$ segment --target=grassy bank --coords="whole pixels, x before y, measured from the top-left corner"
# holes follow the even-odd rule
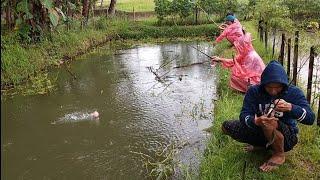
[[[238,119],[239,114],[244,96],[231,90],[228,86],[229,76],[229,72],[224,69],[219,69],[219,77],[218,88],[220,99],[216,101],[215,110],[214,125],[212,131],[213,133],[205,153],[205,157],[201,165],[201,175],[202,179],[287,179],[320,179],[320,129],[316,125],[310,126],[299,124],[300,131],[299,136],[299,142],[294,149],[286,154],[287,156],[286,163],[274,172],[266,173],[259,172],[258,168],[271,154],[266,155],[261,152],[250,153],[246,153],[242,150],[243,144],[237,142],[227,136],[222,134],[221,125],[225,120]],[[256,50],[266,63],[271,60],[269,53],[265,51],[264,46],[259,40],[255,40],[253,43]],[[231,57],[232,52],[227,47],[225,43],[218,46],[218,53],[222,56]],[[243,23],[247,31],[252,33],[254,38],[257,39],[256,30],[252,22]]]
[[[156,21],[134,22],[122,19],[122,20],[117,19],[109,20],[102,18],[93,22],[83,29],[79,27],[74,27],[69,30],[62,26],[55,32],[44,37],[43,41],[35,44],[25,44],[20,42],[18,35],[14,33],[10,34],[1,35],[1,42],[2,46],[1,57],[1,71],[1,88],[15,87],[23,82],[33,79],[39,83],[39,78],[34,78],[43,76],[47,68],[53,65],[59,65],[60,60],[67,60],[82,54],[95,47],[113,40],[121,40],[125,44],[125,40],[145,40],[152,41],[152,39],[166,38],[168,40],[174,40],[178,38],[183,38],[187,39],[192,38],[207,38],[212,36],[217,30],[215,26],[211,25],[187,26],[156,26]],[[41,78],[43,82],[48,82],[49,80],[45,78]]]
[[[132,12],[134,8],[135,13],[136,12],[141,12],[150,11],[154,11],[155,3],[154,5],[154,0],[121,0],[116,3],[116,9],[119,10],[123,11]],[[102,7],[106,8],[109,7],[110,1],[111,0],[104,0],[102,4]],[[97,1],[96,6],[99,7],[101,6],[101,0]]]

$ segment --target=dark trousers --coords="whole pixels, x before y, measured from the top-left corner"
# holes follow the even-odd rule
[[[262,130],[260,127],[256,129],[250,128],[243,123],[242,123],[238,120],[233,120],[231,121],[226,121],[221,125],[224,129],[226,134],[230,136],[234,139],[240,142],[249,144],[255,146],[265,147],[268,142],[268,140],[266,139]],[[279,126],[277,130],[281,132],[284,137],[284,151],[286,152],[291,150],[297,144],[298,140],[297,135],[295,132],[293,128],[279,121],[278,124]]]

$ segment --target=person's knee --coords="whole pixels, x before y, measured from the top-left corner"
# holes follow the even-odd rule
[[[287,152],[293,149],[296,144],[298,143],[298,139],[297,136],[292,136],[284,138],[285,139],[284,146],[284,151]]]
[[[227,126],[228,128],[227,123],[227,121],[226,121],[222,123],[221,129],[223,133],[223,134],[227,134],[228,135],[229,134],[227,128],[228,130]]]

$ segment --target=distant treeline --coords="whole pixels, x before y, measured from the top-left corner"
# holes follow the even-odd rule
[[[320,1],[308,0],[237,0],[239,1],[231,0],[196,0],[192,1],[188,0],[154,0],[155,4],[155,11],[160,22],[161,21],[172,21],[176,17],[183,19],[185,19],[190,16],[198,16],[200,13],[204,13],[216,16],[218,19],[222,20],[227,12],[234,12],[240,19],[251,19],[262,20],[271,26],[279,28],[298,26],[304,28],[312,26],[312,28],[319,28],[320,18]]]

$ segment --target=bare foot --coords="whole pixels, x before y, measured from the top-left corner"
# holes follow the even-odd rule
[[[278,168],[279,166],[285,162],[285,154],[283,153],[278,153],[276,154],[275,154],[266,162],[259,167],[260,170],[264,172],[269,172],[273,170]]]
[[[253,145],[248,144],[243,148],[245,152],[252,152],[265,149],[265,148],[257,146],[253,146]]]

